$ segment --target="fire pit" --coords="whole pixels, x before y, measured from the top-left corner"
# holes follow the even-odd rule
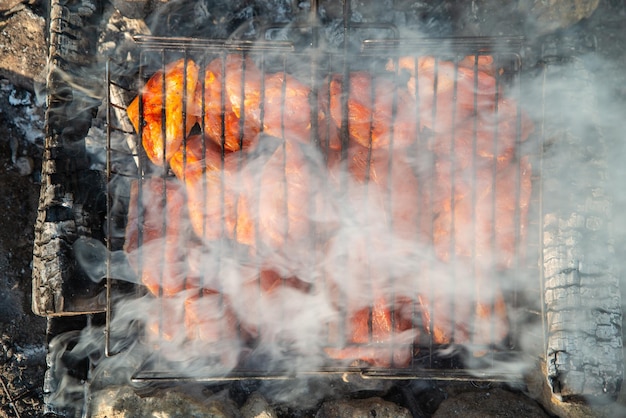
[[[603,167],[586,163],[586,154],[578,152],[582,139],[563,132],[563,123],[551,115],[552,86],[575,74],[581,89],[560,93],[574,100],[587,96],[586,69],[561,39],[528,46],[521,37],[428,37],[362,16],[365,11],[344,2],[341,13],[312,1],[307,10],[270,22],[243,19],[239,29],[220,37],[236,19],[199,33],[186,33],[175,3],[155,8],[151,16],[169,36],[138,36],[107,61],[103,112],[90,93],[83,95],[72,86],[82,64],[91,64],[96,45],[94,37],[65,36],[97,24],[97,7],[80,3],[51,9],[52,59],[58,66],[49,74],[48,136],[34,269],[34,311],[53,318],[54,347],[63,346],[69,330],[103,326],[106,365],[125,355],[133,358],[132,382],[143,385],[287,379],[299,376],[398,381],[412,379],[522,383],[524,371],[540,353],[527,348],[527,339],[542,339],[546,374],[554,392],[567,399],[617,394],[622,376],[620,283],[605,254],[610,254],[610,201],[603,192]],[[83,143],[94,118],[105,119],[104,167],[97,171]],[[584,182],[565,188],[557,180],[565,168],[554,152],[589,169]],[[522,71],[539,48],[542,59],[531,64],[546,80],[539,84]],[[101,373],[94,364],[73,364],[82,378]],[[54,366],[49,374],[49,386],[57,385]],[[84,54],[74,39],[84,39]],[[79,338],[68,346],[87,344]]]

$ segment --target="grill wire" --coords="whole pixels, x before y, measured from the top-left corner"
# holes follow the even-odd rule
[[[205,41],[183,38],[137,38],[140,50],[139,71],[137,75],[124,73],[125,69],[110,61],[107,70],[108,93],[107,130],[107,169],[109,208],[107,227],[109,252],[122,250],[124,245],[124,229],[130,220],[129,213],[135,213],[137,225],[137,246],[142,247],[144,240],[146,207],[141,204],[150,187],[160,190],[159,206],[163,207],[160,231],[166,231],[171,220],[168,216],[168,205],[172,204],[166,193],[169,184],[175,178],[170,170],[161,170],[149,160],[140,142],[145,128],[143,101],[139,100],[139,132],[135,134],[129,123],[122,120],[126,111],[125,103],[120,97],[142,96],[137,87],[161,70],[164,100],[166,94],[165,71],[168,64],[182,58],[185,62],[184,73],[189,71],[189,63],[192,59],[201,69],[217,57],[225,70],[227,55],[249,57],[259,65],[263,81],[269,73],[297,74],[300,80],[312,80],[310,141],[327,157],[331,152],[327,132],[330,128],[330,119],[319,125],[317,102],[320,95],[330,95],[330,74],[343,74],[343,80],[351,80],[361,61],[391,63],[398,69],[400,57],[411,56],[416,69],[420,56],[435,57],[434,91],[441,80],[438,67],[444,62],[457,62],[468,55],[474,58],[474,88],[478,89],[478,62],[481,57],[491,57],[503,71],[496,73],[496,101],[504,86],[517,94],[522,93],[520,39],[501,39],[473,38],[401,40],[391,39],[365,41],[356,56],[351,52],[299,53],[287,42]],[[356,373],[364,377],[401,379],[416,378],[463,380],[514,380],[522,377],[490,368],[497,362],[515,358],[518,353],[515,321],[510,321],[509,335],[503,345],[491,345],[469,372],[460,355],[446,356],[439,354],[446,346],[437,343],[421,309],[427,309],[433,324],[437,321],[431,304],[425,308],[414,303],[411,314],[412,330],[419,334],[419,339],[410,344],[411,359],[408,365],[396,364],[392,354],[388,366],[379,367],[361,363],[348,366],[330,360],[326,366],[304,373],[319,374]],[[166,344],[167,309],[159,309],[155,330],[137,329],[138,335],[155,349],[134,378],[138,381],[184,379],[168,362],[159,347]],[[515,255],[509,269],[533,277],[539,277],[536,266],[529,266],[527,260],[535,259],[539,249],[534,212],[538,206],[536,193],[530,198],[530,210],[526,240],[520,236],[523,227],[519,209],[515,210],[516,246]],[[257,364],[242,361],[227,375],[197,377],[193,380],[265,379],[290,377],[280,370],[269,373]],[[116,330],[111,329],[117,291],[121,292],[109,259],[107,263],[107,302],[106,347],[107,355],[115,355],[118,350],[112,335]],[[418,175],[419,189],[434,192],[434,157],[427,141],[420,136],[413,146],[403,151],[429,160],[430,172]],[[340,166],[344,173],[348,170],[350,136],[348,119],[350,95],[345,87],[341,99],[342,115],[340,128]],[[335,330],[329,330],[326,346],[359,346],[350,340],[347,300],[342,301],[340,295],[341,319]],[[423,219],[431,219],[430,233],[434,234],[434,203],[432,198],[415,213],[415,224],[423,224]],[[520,207],[521,150],[518,146],[513,161],[517,163],[515,182],[516,209]],[[450,172],[450,230],[455,229],[454,169]],[[199,290],[197,297],[214,299],[220,316],[227,315],[224,298]],[[203,137],[205,124],[204,77],[198,76],[202,87],[201,120],[193,129]],[[514,289],[505,295],[508,308],[519,308],[522,289]],[[287,81],[282,81],[280,130],[284,132],[286,123],[285,100]],[[395,89],[392,98],[391,124],[395,124],[401,102]],[[169,298],[161,281],[153,298],[165,307]],[[225,99],[222,93],[221,141],[225,143],[228,128],[224,119]],[[370,145],[365,162],[366,184],[370,176],[373,152]],[[183,109],[190,109],[191,105],[184,75],[183,80]],[[516,143],[521,142],[521,114],[516,112]],[[138,253],[135,268],[141,278],[146,262]],[[453,233],[450,242],[450,265],[454,266],[456,244]],[[371,306],[368,315],[368,341],[374,341]],[[325,290],[330,285],[323,276],[310,286]],[[396,349],[393,330],[390,341],[379,344],[393,353]],[[243,143],[245,103],[241,110],[239,143]],[[454,52],[441,57],[437,52],[443,41]],[[430,118],[435,122],[439,111],[435,94]],[[263,121],[265,93],[261,80],[260,114]],[[144,286],[135,286],[133,297],[143,297],[146,293]],[[476,160],[476,128],[478,121],[474,115],[473,153]],[[472,274],[476,272],[477,255],[475,248],[471,255]],[[451,141],[451,166],[457,164],[454,151],[455,141]],[[245,95],[245,68],[242,68],[241,97]],[[394,86],[402,75],[401,71],[391,71]],[[376,82],[370,82],[370,99],[375,99]],[[310,196],[309,215],[316,213],[314,199]],[[496,251],[495,224],[491,232],[491,245]],[[247,156],[240,152],[237,164],[245,165]],[[391,330],[396,328],[394,310],[391,306]],[[185,135],[182,146],[184,151],[193,131]],[[222,192],[220,210],[222,215],[227,211]],[[436,277],[430,277],[430,292],[436,287]],[[246,332],[239,321],[236,331],[239,336]],[[473,209],[478,198],[475,189],[471,194]],[[314,236],[320,234],[312,224],[308,232]],[[394,169],[394,158],[389,158],[388,172]],[[279,286],[289,286],[288,278],[281,278]],[[452,267],[452,274],[456,280],[462,273]],[[419,81],[415,86],[415,96],[419,104]],[[132,187],[136,187],[137,199],[130,199]],[[454,301],[448,316],[455,320]],[[225,237],[227,226],[221,221],[221,233]],[[498,132],[492,141],[495,150],[498,146]],[[415,116],[418,127],[422,116],[418,110]],[[162,123],[161,137],[166,138],[166,126]],[[346,176],[339,190],[347,191]],[[233,247],[221,246],[219,251],[233,251]],[[391,195],[387,195],[386,207],[392,206]],[[188,155],[183,151],[183,167],[187,164]],[[186,119],[183,112],[183,132],[187,132]],[[495,191],[491,202],[494,213],[496,204]],[[455,77],[459,74],[459,64],[453,66]],[[221,165],[225,165],[225,152],[221,153]],[[261,290],[262,285],[259,271],[257,287]],[[492,326],[490,342],[496,340]],[[163,152],[163,167],[169,165]],[[495,187],[496,171],[494,167],[492,181]],[[289,228],[285,215],[285,237]],[[168,117],[163,106],[162,121]],[[525,150],[532,160],[534,151]],[[451,341],[457,328],[453,323]],[[253,230],[258,231],[260,227],[257,220]],[[395,283],[390,276],[389,281],[392,290]],[[454,79],[455,99],[458,80]],[[539,278],[534,290],[539,293]],[[156,179],[157,186],[147,184]],[[223,76],[221,90],[225,91]],[[393,229],[392,217],[388,226]],[[290,210],[285,203],[285,214]]]

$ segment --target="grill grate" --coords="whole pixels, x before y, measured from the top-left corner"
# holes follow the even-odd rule
[[[358,51],[325,49],[299,50],[290,42],[217,41],[182,38],[138,38],[140,58],[136,75],[109,63],[107,168],[109,215],[107,224],[109,252],[137,250],[127,257],[140,282],[130,300],[149,301],[155,313],[137,329],[141,340],[152,349],[134,379],[138,381],[185,380],[190,375],[176,366],[187,359],[171,350],[186,346],[193,354],[201,344],[205,359],[191,358],[202,366],[191,378],[197,381],[286,378],[294,372],[284,365],[305,354],[289,337],[277,343],[286,354],[280,366],[269,365],[263,345],[280,336],[270,329],[259,304],[242,316],[242,306],[261,301],[276,291],[306,299],[321,293],[336,317],[318,319],[319,345],[324,348],[324,362],[299,373],[317,375],[355,373],[367,378],[471,380],[514,380],[522,377],[494,367],[517,357],[515,320],[500,313],[504,304],[509,312],[520,308],[520,296],[527,290],[511,277],[539,277],[536,266],[529,266],[527,260],[537,259],[539,244],[533,215],[537,210],[537,196],[529,194],[534,151],[521,146],[527,135],[523,112],[507,98],[522,95],[520,38],[388,39],[363,41]],[[356,210],[346,216],[372,218],[372,208],[391,214],[372,230],[395,237],[389,243],[371,235],[344,236],[345,218],[338,232],[319,220],[320,213],[332,218],[349,204]],[[115,323],[117,280],[113,258],[107,260],[107,354],[116,354]],[[181,152],[170,161],[166,144],[173,136],[165,123],[157,127],[155,151],[144,145],[154,119],[180,118]],[[244,288],[233,292],[224,278],[234,260],[254,278],[243,283],[253,296],[244,302],[231,299]],[[369,266],[373,257],[390,267],[381,255],[390,252],[409,262],[415,274]],[[310,274],[296,278],[276,257],[290,258],[292,247],[304,247],[304,259],[290,260],[292,269]],[[308,173],[305,191],[296,188],[288,159],[297,154],[300,173]],[[150,100],[174,102],[178,92],[183,111],[177,117],[164,105],[154,114]],[[356,94],[368,106],[380,107],[387,112],[368,112],[360,122],[354,112]],[[136,136],[124,104],[138,94]],[[179,87],[170,86],[166,75],[174,62],[182,63]],[[296,324],[290,323],[290,306],[281,306],[278,316],[287,335]],[[170,229],[185,229],[181,218],[193,225],[193,232],[171,243]],[[278,185],[277,203],[267,207],[267,182]],[[215,85],[202,76],[205,67],[226,75]],[[252,140],[251,132],[260,136],[246,151],[226,151]],[[157,86],[156,100],[137,86],[150,85],[151,78]],[[191,254],[202,254],[203,272],[194,271]],[[236,85],[228,93],[206,99],[216,85],[222,93],[231,81]],[[194,175],[215,177],[191,191]],[[488,100],[494,120],[485,121],[481,101]],[[481,86],[483,71],[492,71],[490,91]],[[350,285],[357,284],[365,301],[354,301]],[[213,151],[217,157],[214,168],[205,157],[196,159],[198,150],[202,156]],[[206,211],[199,221],[185,218],[200,207]],[[337,251],[329,273],[327,253],[329,247]],[[298,210],[307,215],[304,226],[292,217]],[[299,87],[307,91],[302,103],[293,98]],[[438,293],[445,283],[457,290],[450,295]],[[386,134],[377,130],[381,123],[396,127]],[[195,89],[189,76],[198,68],[200,73]],[[347,287],[335,280],[339,271],[345,273]],[[277,222],[266,221],[267,211],[279,214]],[[269,272],[264,264],[273,260],[281,265]],[[232,95],[245,98],[234,111]],[[494,123],[485,140],[482,124]],[[494,292],[481,305],[479,292]],[[209,120],[210,107],[216,108],[217,120]],[[304,112],[293,112],[294,103],[303,104]],[[360,243],[368,250],[362,254],[353,244]],[[463,98],[468,79],[472,94]],[[302,202],[288,200],[299,191]],[[262,176],[283,174],[270,182]],[[497,219],[482,231],[486,219]],[[258,104],[246,100],[258,94]],[[406,97],[413,98],[413,106],[406,106]],[[193,250],[178,251],[186,243]],[[414,187],[399,193],[396,187]],[[227,117],[240,113],[233,123]],[[501,208],[507,198],[511,208]],[[408,241],[412,247],[396,247]]]

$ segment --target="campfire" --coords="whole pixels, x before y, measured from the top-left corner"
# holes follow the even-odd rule
[[[107,60],[104,112],[106,116],[104,182],[106,213],[99,227],[105,231],[103,239],[80,237],[72,247],[90,290],[88,297],[70,308],[73,313],[95,315],[105,331],[101,347],[109,360],[129,355],[136,366],[129,379],[136,383],[225,382],[312,376],[521,382],[529,362],[523,339],[554,317],[552,289],[540,303],[533,299],[552,278],[549,237],[554,227],[539,174],[548,164],[539,138],[546,130],[533,107],[522,77],[525,40],[518,37],[427,37],[421,33],[363,18],[350,2],[344,2],[341,13],[312,1],[305,11],[283,22],[247,21],[223,37],[226,25],[215,23],[213,38],[181,33],[134,36],[127,61],[116,53]],[[173,3],[153,16],[170,29],[181,21]],[[547,361],[556,393],[560,363]],[[548,334],[547,356],[561,352]],[[612,371],[604,383],[613,389]]]

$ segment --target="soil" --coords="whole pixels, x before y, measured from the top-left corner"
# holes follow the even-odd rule
[[[43,102],[35,93],[40,90],[40,75],[45,67],[47,51],[45,44],[45,0],[0,0],[0,205],[3,209],[0,213],[0,417],[38,417],[44,414],[43,387],[46,347],[46,319],[33,314],[31,310],[31,268],[34,224],[36,218],[44,134],[43,130],[44,110]],[[416,399],[429,395],[423,405],[430,404],[427,414],[438,416],[457,416],[452,411],[473,411],[467,416],[498,416],[497,405],[515,409],[510,416],[522,416],[530,411],[537,415],[582,416],[593,414],[600,416],[620,416],[626,406],[623,393],[616,404],[591,408],[581,407],[570,408],[557,402],[546,403],[546,384],[539,379],[539,383],[529,385],[529,389],[522,392],[505,387],[480,389],[470,385],[443,385],[425,392],[419,385],[414,387]],[[600,53],[611,59],[605,70],[617,77],[624,77],[623,64],[626,60],[626,7],[623,2],[606,0],[600,2],[599,8],[589,19],[578,24],[597,35]],[[614,92],[614,99],[626,101],[626,83],[620,79]],[[478,5],[488,4],[488,1],[477,1]],[[536,401],[543,401],[543,409]]]

